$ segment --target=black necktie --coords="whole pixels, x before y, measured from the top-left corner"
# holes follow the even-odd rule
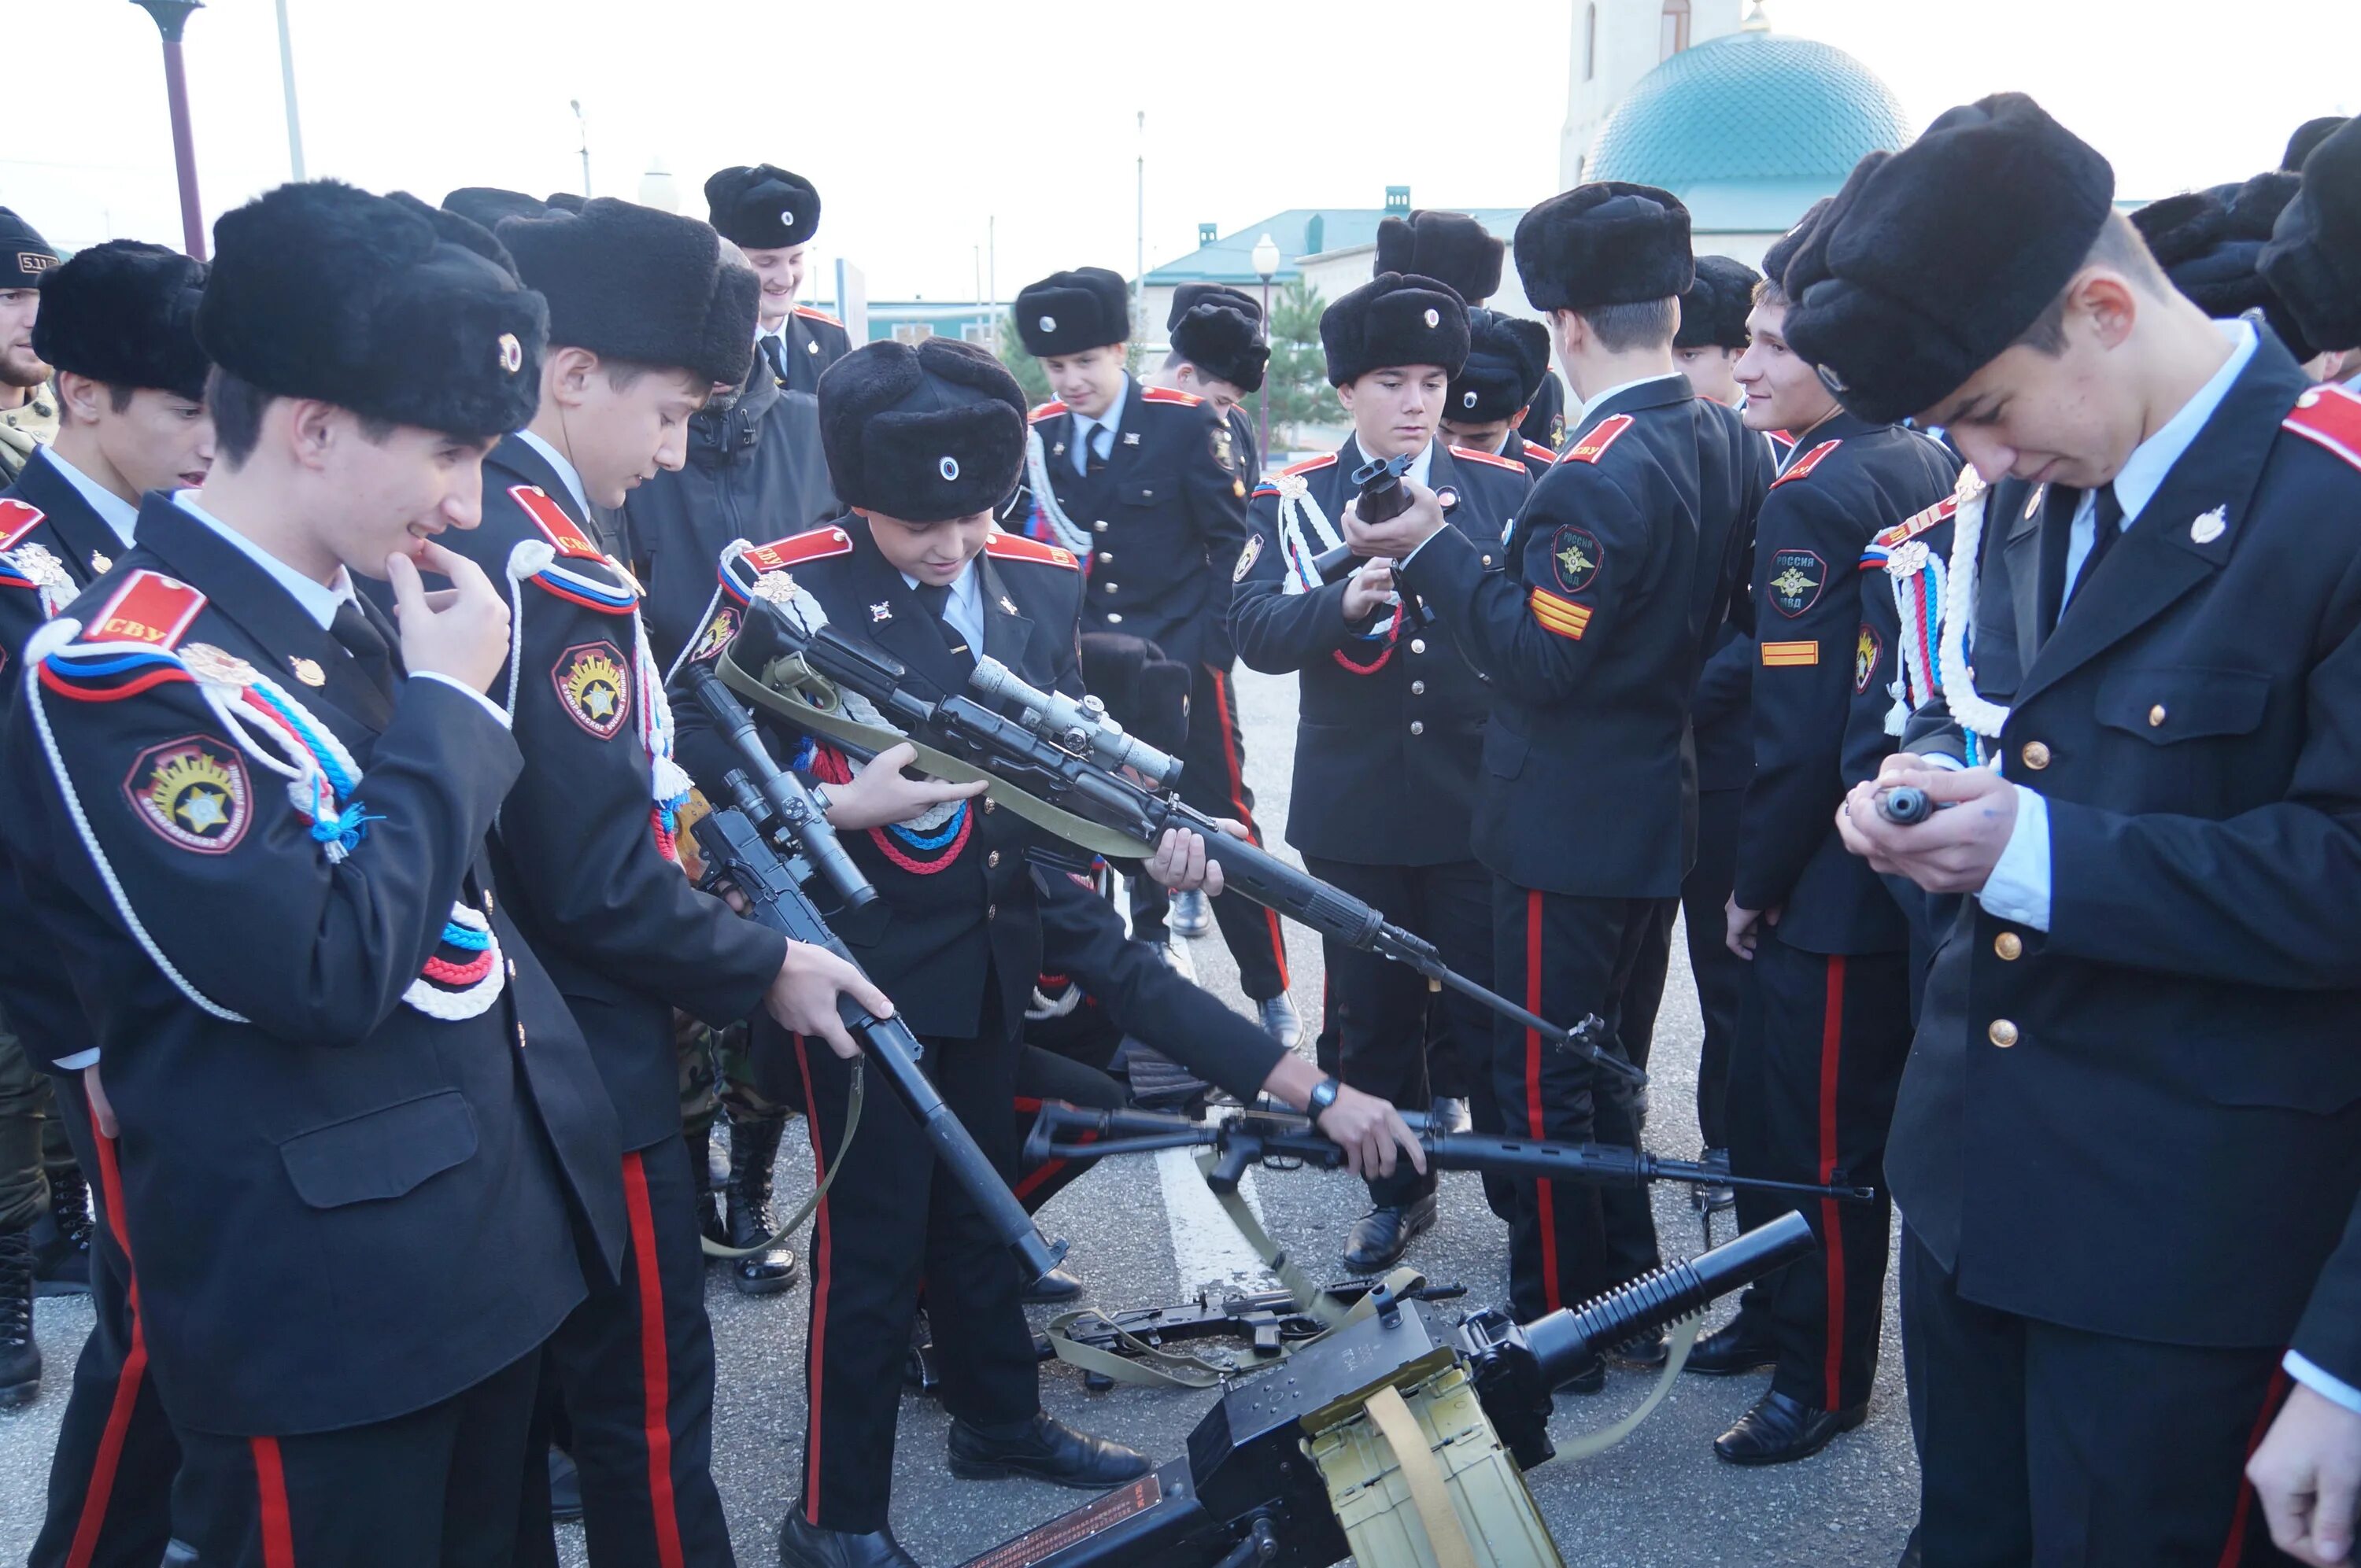
[[[1093,428],[1088,440],[1087,474],[1095,477],[1105,469],[1112,448],[1114,431],[1109,426],[1100,425]]]
[[[2096,491],[2093,517],[2094,532],[2092,544],[2067,598],[2070,605],[2091,580],[2103,555],[2112,549],[2123,532],[2122,522],[2124,510],[2111,483]]]
[[[787,376],[783,338],[775,334],[763,334],[757,340],[776,379],[784,383]]]
[[[379,692],[390,701],[395,694],[395,682],[389,645],[362,610],[357,600],[347,598],[339,604],[329,629],[331,635],[346,649],[351,659]]]
[[[937,626],[947,645],[954,654],[972,659],[972,654],[961,632],[948,621],[947,612],[950,586],[922,583],[916,586],[914,593]]]

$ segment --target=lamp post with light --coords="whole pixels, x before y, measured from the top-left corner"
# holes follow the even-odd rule
[[[1251,264],[1261,280],[1263,323],[1266,341],[1271,337],[1270,284],[1280,261],[1280,253],[1272,236],[1267,231],[1258,239],[1251,251]],[[1259,397],[1257,449],[1267,465],[1269,453],[1268,414],[1269,378],[1266,372]]]
[[[182,58],[181,37],[189,14],[202,6],[203,0],[132,0],[149,15],[161,33],[169,107],[186,254],[199,262],[206,259],[205,231],[197,185],[187,84]]]

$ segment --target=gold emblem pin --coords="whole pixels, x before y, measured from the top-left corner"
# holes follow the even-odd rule
[[[297,679],[305,685],[316,688],[324,685],[326,677],[321,663],[307,657],[290,655],[290,665]]]

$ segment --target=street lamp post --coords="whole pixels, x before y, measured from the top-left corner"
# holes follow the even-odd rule
[[[207,255],[202,206],[198,192],[188,95],[181,49],[182,32],[189,14],[202,5],[203,0],[132,0],[150,15],[161,33],[168,98],[186,253],[193,259],[203,261]]]
[[[1251,252],[1251,263],[1261,280],[1263,324],[1266,340],[1270,337],[1270,283],[1280,261],[1280,253],[1272,236],[1267,232],[1258,238]],[[1258,433],[1257,450],[1266,466],[1269,456],[1269,425],[1268,421],[1269,378],[1267,372],[1259,394]]]
[[[579,151],[583,174],[583,190],[586,200],[591,197],[590,160],[587,137],[587,123],[579,101],[569,100],[570,107],[577,120],[579,136]]]

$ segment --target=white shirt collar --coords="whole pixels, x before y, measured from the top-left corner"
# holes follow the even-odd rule
[[[177,506],[245,554],[284,588],[324,630],[329,629],[340,606],[357,597],[348,574],[339,565],[334,586],[324,585],[298,572],[236,530],[203,510],[196,501],[197,490],[179,490],[171,498]]]
[[[2113,482],[2116,499],[2124,510],[2122,527],[2128,528],[2161,487],[2170,470],[2212,418],[2230,389],[2254,356],[2259,342],[2253,325],[2242,320],[2214,322],[2231,345],[2231,353],[2220,368],[2175,414],[2134,450]]]
[[[981,606],[980,573],[975,560],[972,560],[949,587],[950,601],[960,605]],[[906,587],[914,591],[920,587],[919,579],[906,573],[899,573]]]
[[[127,547],[132,543],[137,508],[98,484],[49,447],[39,446],[35,449],[82,497]]]
[[[566,487],[577,510],[577,521],[588,522],[593,515],[578,473],[571,462],[544,439],[529,430],[519,430],[512,438],[522,442],[543,456],[556,472]]]

